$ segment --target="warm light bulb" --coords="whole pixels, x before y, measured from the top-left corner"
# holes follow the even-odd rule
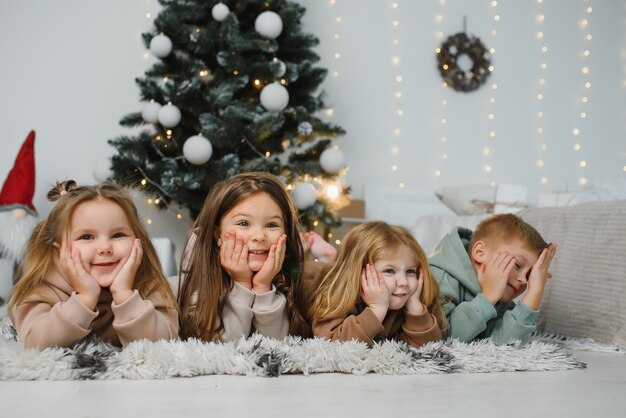
[[[544,167],[544,161],[542,160],[538,160],[537,163],[537,167]]]
[[[484,168],[485,172],[490,172],[492,171],[492,167],[488,165],[487,164]]]
[[[141,181],[141,185],[144,186],[147,184],[147,180],[146,179],[142,179]]]
[[[152,219],[150,218],[149,217],[146,221],[147,224],[150,225],[152,224]]]
[[[572,131],[573,135],[579,135],[580,131],[578,128],[574,128]]]
[[[579,151],[581,150],[581,145],[579,144],[575,144],[574,146],[574,150]]]
[[[548,178],[546,177],[542,177],[541,179],[541,183],[543,184],[547,184],[548,182]]]
[[[587,163],[587,162],[583,160],[582,161],[581,160],[579,164],[580,166],[581,167],[586,167]]]
[[[434,176],[441,176],[441,172],[440,170],[436,170],[434,174],[436,175]]]
[[[397,165],[393,165],[392,167],[392,171],[396,171],[398,170],[398,166]]]
[[[489,133],[490,137],[494,138],[496,136],[496,132],[494,131],[492,131]]]
[[[339,188],[335,185],[329,185],[327,189],[326,194],[328,198],[333,199],[337,198],[339,195]]]

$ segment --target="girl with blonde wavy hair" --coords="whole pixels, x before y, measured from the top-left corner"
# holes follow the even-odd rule
[[[399,339],[416,348],[428,342],[440,340],[446,327],[446,321],[438,303],[439,292],[437,284],[431,274],[427,258],[422,248],[406,229],[378,221],[369,221],[354,227],[345,237],[335,262],[323,269],[308,286],[309,300],[308,314],[315,336],[344,341],[355,339],[372,345],[375,340],[386,339]]]
[[[78,187],[73,180],[58,183],[48,194],[49,200],[57,202],[46,219],[39,223],[30,237],[20,275],[8,307],[10,317],[24,346],[42,348],[56,346],[69,346],[90,334],[117,345],[125,346],[132,341],[143,339],[156,340],[177,338],[179,326],[176,300],[164,275],[156,252],[140,220],[135,206],[129,193],[118,185],[111,183]]]

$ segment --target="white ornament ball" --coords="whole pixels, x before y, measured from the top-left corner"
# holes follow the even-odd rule
[[[286,74],[286,70],[287,68],[285,63],[277,58],[273,58],[272,62],[271,64],[274,71],[274,75],[277,77],[281,77],[285,75]]]
[[[289,102],[289,94],[286,88],[279,83],[275,82],[265,86],[262,90],[260,96],[260,100],[261,104],[266,110],[271,111],[280,111],[284,110],[287,106]]]
[[[281,17],[276,13],[272,11],[265,11],[258,16],[255,21],[255,30],[260,34],[266,37],[274,39],[278,37],[281,33],[283,28],[283,23]]]
[[[213,18],[217,21],[221,21],[225,20],[228,15],[230,14],[230,10],[226,4],[220,2],[215,5],[212,9],[212,14]]]
[[[141,115],[144,120],[149,123],[156,123],[160,120],[158,118],[159,112],[162,106],[158,102],[150,101],[145,104],[142,109]]]
[[[179,109],[175,106],[170,103],[166,105],[161,107],[158,114],[158,120],[163,127],[169,128],[177,126],[181,119],[181,113]]]
[[[108,157],[96,163],[93,170],[93,176],[96,181],[100,183],[105,181],[109,179],[113,176],[113,172],[111,169],[111,161]]]
[[[331,108],[335,105],[336,101],[334,95],[328,91],[327,90],[323,90],[319,96],[319,99],[321,104],[323,108]]]
[[[319,159],[320,165],[325,172],[332,174],[338,173],[345,165],[345,158],[343,152],[337,149],[332,148],[328,148],[322,152]]]
[[[183,145],[183,154],[186,160],[192,164],[197,165],[201,165],[207,162],[212,157],[212,147],[211,143],[207,138],[200,135],[196,135],[188,138]]]
[[[160,58],[164,58],[171,53],[173,45],[169,37],[163,34],[159,34],[151,39],[150,44],[150,49],[154,55]]]
[[[311,207],[316,201],[316,191],[313,185],[305,182],[301,182],[296,184],[291,191],[292,197],[297,208],[302,210]]]

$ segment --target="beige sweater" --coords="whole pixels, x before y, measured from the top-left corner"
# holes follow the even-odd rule
[[[414,347],[419,347],[431,341],[437,341],[442,339],[442,334],[435,317],[427,312],[418,316],[408,314],[401,310],[389,310],[382,324],[370,308],[359,305],[353,309],[353,314],[345,317],[324,321],[313,320],[312,328],[315,336],[341,341],[349,341],[355,339],[366,343],[371,346],[375,340],[396,338]]]
[[[131,342],[145,338],[154,341],[161,339],[173,339],[178,337],[178,315],[174,306],[157,291],[150,292],[144,300],[136,289],[128,300],[119,305],[115,304],[108,289],[102,289],[95,311],[91,310],[80,301],[68,280],[57,271],[46,278],[46,284],[38,288],[10,310],[9,316],[15,327],[19,338],[27,348],[35,347],[41,349],[55,346],[66,347],[93,333],[103,339],[117,345],[125,346]]]
[[[237,282],[233,282],[233,287],[228,296],[221,314],[224,330],[219,339],[224,342],[235,340],[241,337],[247,337],[256,331],[266,336],[281,339],[288,335],[289,321],[286,314],[286,297],[273,286],[271,291],[262,294],[258,294]],[[196,235],[192,234],[186,246],[183,264],[185,268],[188,264],[192,248],[196,240]],[[197,303],[197,293],[193,293],[190,309],[193,313]],[[178,290],[177,278],[169,278],[172,288]],[[185,274],[181,274],[183,281]]]

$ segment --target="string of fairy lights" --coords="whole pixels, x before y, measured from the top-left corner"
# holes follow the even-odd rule
[[[394,100],[394,111],[391,153],[391,169],[395,176],[395,180],[399,188],[404,188],[406,184],[401,174],[399,162],[400,150],[400,145],[403,135],[405,112],[403,105],[403,75],[401,70],[399,28],[400,24],[400,6],[399,1],[395,0],[390,5],[392,11],[391,16],[392,33],[393,33],[391,62],[393,67],[394,81],[394,90],[393,94]]]
[[[587,110],[591,87],[591,83],[589,78],[591,70],[589,64],[591,53],[591,46],[593,38],[590,27],[590,20],[593,10],[590,0],[584,0],[585,8],[583,16],[579,22],[579,26],[583,36],[583,48],[581,56],[582,65],[581,70],[583,85],[580,96],[578,120],[574,125],[571,132],[573,141],[573,149],[576,154],[577,166],[581,170],[578,179],[579,186],[586,186],[589,180],[586,174],[586,170],[588,163],[582,155],[583,145],[581,134],[584,126],[588,124],[587,120],[588,118]]]
[[[536,17],[536,21],[538,29],[535,35],[539,48],[541,59],[538,67],[539,73],[536,94],[537,109],[536,118],[536,128],[535,135],[540,146],[539,155],[536,164],[540,177],[540,184],[544,185],[548,185],[548,177],[544,175],[545,163],[548,146],[545,139],[544,131],[544,118],[545,114],[543,105],[545,97],[546,71],[548,67],[547,59],[548,47],[547,47],[543,29],[546,19],[543,7],[543,0],[537,0],[538,11]]]
[[[439,150],[440,158],[433,174],[437,178],[441,178],[443,169],[448,158],[447,147],[448,149],[448,133],[446,128],[448,123],[447,108],[448,104],[447,95],[448,90],[446,81],[442,81],[441,85],[440,108],[440,117],[439,122],[440,126],[439,145]],[[443,28],[445,8],[446,8],[446,0],[439,0],[440,11],[435,17],[435,32],[434,36],[437,44],[441,43],[444,37]],[[440,48],[436,47],[435,53],[440,53]]]
[[[497,100],[496,94],[499,85],[494,81],[494,73],[493,58],[496,53],[495,47],[491,46],[489,52],[492,58],[489,70],[492,74],[490,79],[491,83],[489,87],[491,91],[488,102],[488,110],[487,115],[489,130],[487,139],[484,143],[482,151],[484,162],[483,169],[487,180],[492,186],[496,186],[493,180],[493,166],[491,162],[492,150],[494,142],[496,138],[496,116],[495,111]],[[498,9],[498,0],[492,0],[490,3],[493,13],[493,26],[489,33],[491,37],[491,45],[495,45],[495,41],[497,34],[497,27],[501,19]]]
[[[622,52],[621,50],[622,56],[622,87],[626,92],[626,31],[622,31]],[[626,173],[626,148],[622,154],[622,172]],[[622,22],[626,22],[626,2],[624,2],[624,8],[623,12]],[[622,114],[624,115],[622,120],[626,119],[626,111],[622,110]],[[624,93],[622,93],[622,97],[625,97]]]

